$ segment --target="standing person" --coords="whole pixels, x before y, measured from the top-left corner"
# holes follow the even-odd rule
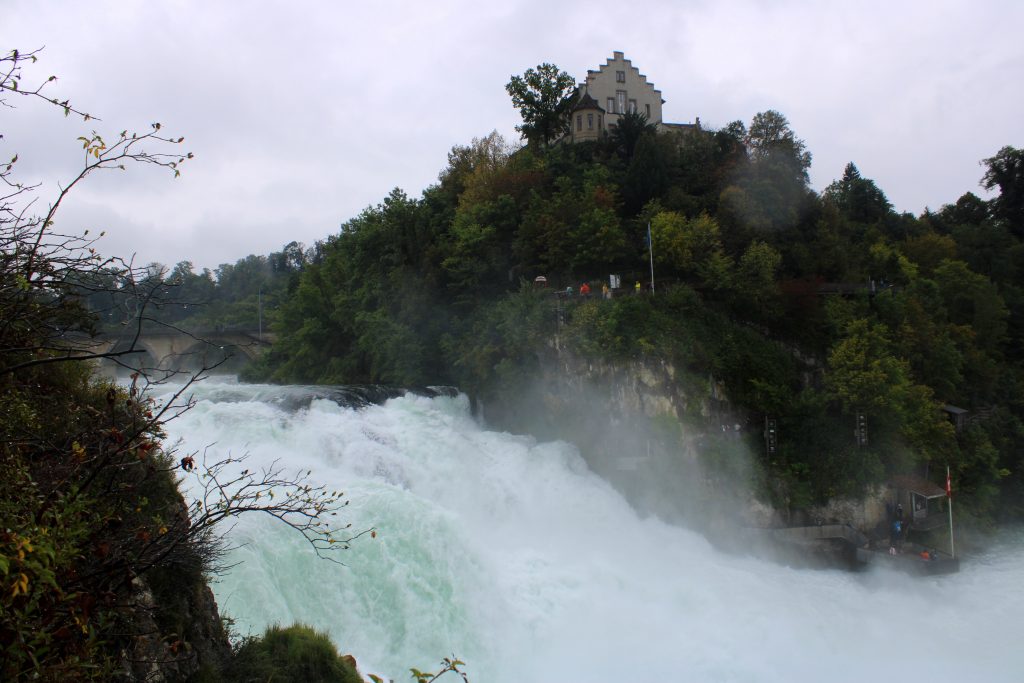
[[[637,280],[634,287],[636,295],[641,293],[641,284],[639,280]]]
[[[602,286],[602,298],[607,299],[611,298],[610,294],[610,290],[607,283],[603,283]]]
[[[584,282],[581,286],[579,291],[581,296],[585,297],[589,296],[591,291],[588,283]]]
[[[897,550],[901,545],[901,541],[902,523],[897,520],[892,522],[890,533],[890,554],[896,554]]]

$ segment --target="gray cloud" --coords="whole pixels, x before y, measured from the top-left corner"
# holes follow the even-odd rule
[[[1024,71],[1024,54],[1017,33],[1024,20],[1024,5],[1010,2],[648,2],[513,2],[494,7],[456,0],[421,3],[236,3],[15,0],[5,9],[5,43],[21,49],[48,46],[33,74],[61,76],[53,91],[103,118],[98,131],[143,130],[159,120],[196,155],[176,181],[142,169],[90,181],[61,215],[65,226],[108,227],[102,250],[170,264],[187,259],[205,267],[276,249],[294,239],[310,243],[336,231],[340,223],[380,200],[396,185],[414,196],[436,180],[451,147],[495,130],[514,140],[517,117],[503,88],[510,75],[547,60],[580,77],[620,49],[664,92],[666,119],[720,125],[772,107],[783,112],[814,155],[811,184],[820,191],[852,160],[888,194],[898,210],[916,212],[956,200],[965,191],[979,192],[980,161],[1006,144],[1021,145],[1019,122],[1024,101],[1016,82]],[[92,128],[21,100],[17,110],[3,110],[1,154],[20,153],[23,177],[53,184],[74,174],[81,157],[73,139]]]

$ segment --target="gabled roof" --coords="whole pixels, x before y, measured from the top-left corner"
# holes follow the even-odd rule
[[[597,70],[588,70],[587,75],[587,83],[596,76],[609,70],[616,60],[621,60],[626,66],[626,68],[632,70],[644,84],[649,85],[654,92],[661,96],[661,91],[655,87],[653,83],[647,80],[647,76],[639,71],[639,69],[632,64],[631,60],[625,58],[623,52],[614,50],[612,58],[607,59],[605,64],[601,65]],[[666,101],[661,99],[663,105]]]
[[[943,497],[947,494],[943,488],[929,481],[922,478],[910,475],[900,475],[892,477],[891,484],[896,487],[929,498],[934,498]]]

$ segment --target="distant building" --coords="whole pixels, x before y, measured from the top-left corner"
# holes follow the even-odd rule
[[[614,51],[612,57],[596,70],[589,70],[585,80],[577,89],[579,99],[572,112],[571,137],[573,143],[596,139],[615,125],[626,112],[636,112],[645,115],[648,121],[656,125],[659,131],[675,130],[686,131],[700,129],[699,117],[693,124],[667,123],[663,121],[662,110],[663,103],[662,94],[620,51]]]

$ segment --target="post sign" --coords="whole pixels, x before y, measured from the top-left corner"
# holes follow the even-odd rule
[[[767,451],[768,455],[775,455],[777,452],[777,440],[778,436],[777,431],[777,421],[775,418],[767,417],[765,419],[765,432],[764,432]]]
[[[868,445],[867,419],[866,414],[862,412],[858,412],[856,415],[856,422],[855,437],[858,446],[863,447]]]

